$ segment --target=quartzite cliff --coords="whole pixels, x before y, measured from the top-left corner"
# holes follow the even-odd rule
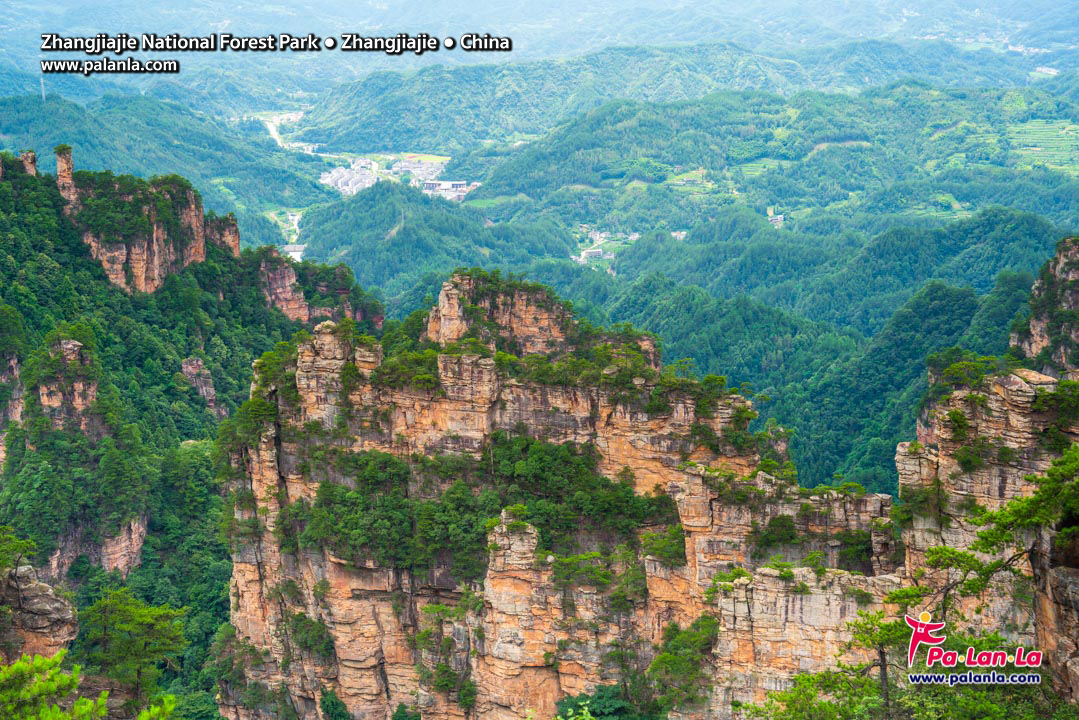
[[[185,181],[172,177],[144,181],[128,176],[73,172],[71,148],[62,145],[56,149],[57,165],[56,185],[63,202],[63,213],[104,270],[107,280],[128,292],[155,292],[169,275],[206,258],[208,241],[233,257],[239,256],[239,238],[235,218],[204,215],[198,195]],[[96,445],[109,433],[98,405],[101,372],[92,350],[73,338],[59,337],[47,349],[46,372],[38,373],[29,387],[17,354],[0,355],[0,385],[7,389],[5,402],[0,403],[0,467],[6,459],[6,434],[26,422],[28,403],[55,429],[76,430]],[[306,322],[309,317],[351,317],[360,321],[368,314],[379,320],[376,307],[355,291],[350,274],[337,267],[310,279],[312,299],[307,298],[291,261],[268,251],[262,263],[255,263],[268,305],[278,306],[291,319]],[[43,558],[39,571],[44,581],[63,582],[72,563],[83,555],[93,564],[126,575],[140,560],[148,519],[139,514],[106,531],[88,525],[58,529],[56,549]],[[186,357],[173,368],[205,402],[208,409],[220,420],[227,416],[229,408],[218,398],[209,369],[201,357]],[[18,174],[37,175],[36,156],[29,151],[22,153],[21,164],[8,164],[6,181],[26,181]]]
[[[356,718],[387,718],[401,703],[428,718],[475,717],[505,720],[552,716],[557,699],[642,674],[660,650],[671,622],[685,628],[704,616],[715,618],[719,632],[701,667],[707,688],[705,702],[679,709],[681,717],[737,717],[739,703],[761,701],[768,690],[784,687],[793,675],[834,667],[859,610],[883,608],[886,594],[915,581],[938,594],[955,576],[926,566],[925,550],[935,545],[968,547],[977,529],[968,516],[977,508],[994,509],[1034,488],[1027,475],[1043,472],[1058,454],[1044,444],[1045,428],[1060,425],[1058,414],[1037,410],[1037,398],[1059,386],[1054,377],[1023,369],[983,377],[931,403],[918,425],[918,442],[899,445],[897,463],[903,493],[931,500],[914,505],[900,532],[905,553],[894,551],[889,497],[836,489],[817,494],[799,488],[758,455],[758,447],[711,441],[743,428],[750,401],[729,393],[704,417],[688,393],[672,393],[664,406],[645,410],[655,382],[638,376],[632,398],[599,384],[566,386],[519,379],[501,370],[498,359],[460,349],[470,337],[496,350],[561,357],[574,350],[574,319],[544,293],[523,285],[493,291],[482,275],[462,274],[444,285],[423,337],[440,345],[436,377],[426,386],[386,387],[372,380],[384,359],[377,344],[348,341],[333,323],[324,323],[296,348],[294,390],[263,385],[259,391],[276,404],[276,419],[234,454],[236,485],[252,503],[236,512],[249,531],[235,540],[232,606],[236,675],[219,696],[224,715],[239,720],[266,717],[274,703],[286,702],[305,718],[320,718],[319,697],[332,689]],[[325,548],[281,547],[278,520],[295,502],[310,502],[319,490],[308,463],[312,446],[327,442],[349,452],[384,451],[414,464],[443,453],[478,456],[496,431],[524,432],[551,442],[595,448],[599,471],[611,478],[629,467],[638,492],[660,491],[674,499],[685,543],[685,564],[670,564],[643,552],[611,562],[615,579],[641,567],[643,590],[630,606],[614,602],[613,584],[559,581],[555,558],[538,551],[537,530],[505,510],[490,530],[485,573],[480,581],[458,582],[444,557],[429,574],[336,556]],[[1074,556],[1054,549],[1047,529],[1015,578],[1002,579],[982,597],[960,598],[952,621],[986,625],[1046,650],[1058,689],[1075,696],[1079,685],[1076,621],[1079,616],[1079,575]],[[817,550],[828,569],[768,567],[757,547],[773,528],[794,533],[767,551],[796,563]],[[302,616],[324,627],[333,645],[329,654],[315,654],[298,643],[290,619]],[[634,341],[640,356],[655,366],[656,350],[648,337]],[[1058,256],[1040,286],[1051,284],[1063,262]],[[438,685],[443,666],[451,670],[457,682]],[[1061,254],[1077,254],[1073,241],[1062,243]],[[346,472],[332,481],[354,486]]]
[[[128,177],[102,180],[99,176],[74,173],[70,146],[60,146],[56,149],[57,163],[57,185],[66,203],[65,214],[72,218],[95,259],[100,261],[111,282],[127,290],[152,292],[161,286],[167,276],[205,258],[207,240],[238,256],[240,240],[235,217],[204,216],[201,198],[187,182],[175,176],[152,179],[148,185]],[[107,215],[96,212],[102,199],[117,195],[123,201],[139,207],[143,222],[116,224]]]
[[[267,717],[275,702],[287,701],[305,718],[319,717],[320,694],[332,689],[356,717],[384,718],[402,703],[430,717],[525,718],[529,711],[549,718],[559,697],[622,681],[648,667],[671,622],[686,628],[704,615],[718,618],[718,639],[706,664],[708,702],[689,714],[728,717],[739,702],[757,701],[795,674],[831,666],[848,637],[844,625],[902,583],[894,565],[888,496],[831,490],[816,494],[800,489],[771,462],[762,470],[757,444],[731,441],[752,416],[748,399],[727,392],[708,413],[693,401],[693,387],[671,391],[662,405],[645,409],[658,387],[654,375],[631,378],[632,394],[603,383],[565,386],[514,377],[500,368],[500,360],[460,345],[469,336],[490,348],[563,357],[575,350],[575,320],[544,291],[521,285],[495,290],[485,275],[458,275],[445,285],[423,336],[440,345],[436,378],[391,388],[375,379],[383,360],[378,344],[351,340],[329,321],[300,344],[279,388],[263,376],[256,392],[276,404],[276,419],[235,453],[236,488],[251,503],[236,510],[246,532],[236,535],[232,595],[237,675],[221,696],[221,710],[232,719]],[[307,459],[321,442],[351,453],[382,451],[416,464],[446,453],[478,457],[496,432],[523,432],[550,442],[595,448],[598,471],[611,478],[628,468],[639,494],[658,490],[674,499],[685,545],[685,564],[666,563],[642,552],[613,563],[616,578],[640,569],[641,592],[631,605],[612,608],[612,584],[558,581],[555,558],[539,553],[536,529],[505,514],[490,530],[486,572],[480,581],[464,583],[454,577],[444,556],[428,574],[338,557],[326,550],[281,548],[280,513],[315,498],[319,488]],[[859,571],[769,567],[756,546],[764,533],[787,527],[797,536],[768,550],[795,562],[816,551],[833,568],[849,555]],[[329,655],[310,652],[295,636],[297,616],[326,627],[334,648]],[[655,343],[647,335],[630,342],[646,367],[656,365]],[[450,667],[458,682],[448,690],[435,676]],[[437,488],[409,487],[409,493],[437,495]],[[613,377],[623,369],[615,362],[602,372]],[[353,486],[346,472],[334,481]]]

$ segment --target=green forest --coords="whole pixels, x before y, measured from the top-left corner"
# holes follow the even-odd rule
[[[28,561],[42,568],[62,546],[81,548],[57,589],[78,611],[79,636],[54,659],[25,657],[0,668],[0,715],[37,720],[91,720],[108,712],[96,688],[111,687],[112,714],[140,720],[220,720],[217,694],[230,686],[266,720],[301,720],[285,686],[252,680],[243,667],[257,652],[230,623],[232,552],[260,526],[259,497],[236,489],[234,461],[298,394],[297,349],[323,314],[303,325],[271,305],[265,272],[295,273],[299,300],[333,318],[347,305],[359,320],[339,323],[340,336],[384,355],[367,379],[374,390],[443,394],[438,353],[489,357],[498,380],[550,387],[599,387],[644,416],[670,412],[672,392],[688,396],[698,417],[711,419],[721,400],[738,406],[722,433],[697,421],[684,437],[716,453],[762,454],[761,468],[802,493],[891,494],[897,524],[920,499],[897,493],[896,443],[913,440],[919,414],[944,391],[928,375],[960,366],[980,374],[1021,365],[1059,371],[1057,357],[1021,358],[1008,346],[1031,312],[1047,315],[1054,344],[1079,354],[1057,286],[1031,308],[1031,291],[1061,238],[1079,232],[1079,17],[1066,2],[937,3],[746,0],[736,3],[568,3],[490,8],[454,0],[419,10],[401,3],[293,2],[244,7],[208,0],[169,13],[168,32],[344,31],[513,34],[515,53],[355,53],[182,55],[182,74],[81,77],[38,73],[35,27],[83,32],[165,29],[154,2],[95,7],[59,0],[44,9],[20,1],[0,9],[0,228],[0,574],[15,579]],[[632,469],[604,477],[595,447],[548,443],[521,430],[495,433],[476,455],[400,456],[353,447],[309,424],[282,428],[283,442],[317,437],[297,469],[314,494],[281,507],[268,550],[291,557],[326,552],[355,568],[370,560],[422,579],[439,567],[464,586],[462,616],[487,568],[492,528],[532,529],[557,591],[586,584],[609,594],[615,613],[635,613],[647,595],[644,559],[668,570],[689,564],[675,499],[661,492],[635,493]],[[1004,718],[1077,720],[1077,709],[1042,688],[917,688],[883,681],[870,663],[803,675],[758,706],[731,705],[747,720],[922,720]],[[690,624],[662,620],[646,666],[628,647],[610,653],[612,683],[559,701],[556,720],[659,720],[702,701],[708,689],[702,669],[720,640],[719,622],[708,613]],[[468,272],[483,292],[522,291],[571,308],[570,353],[526,356],[482,319],[462,341],[444,348],[423,339],[425,317],[452,272]],[[207,241],[206,258],[168,276],[154,293],[128,293],[111,284],[80,233],[123,242],[148,233],[152,211],[182,247],[177,201],[194,190],[212,218],[235,214],[244,246],[239,258]],[[1043,526],[1062,530],[1057,554],[1074,553],[1079,455],[1057,424],[1046,443],[1062,455],[1028,497],[979,516],[978,552],[992,553]],[[388,171],[414,152],[452,157],[437,177],[477,184],[460,203],[433,196]],[[863,612],[850,616],[853,648],[901,661],[910,634],[900,620]],[[138,563],[126,574],[105,570],[93,547],[143,522],[147,532]],[[472,718],[478,685],[440,655],[430,685]],[[332,658],[335,640],[323,621],[295,611],[282,619],[299,650]],[[319,178],[360,158],[382,164],[377,183],[350,196]],[[932,560],[975,586],[1001,568],[962,547]],[[78,188],[96,192],[72,211],[56,186],[54,146],[72,147]],[[846,567],[869,573],[873,548],[868,531],[837,535]],[[780,545],[796,531],[786,515],[753,525],[755,549]],[[1075,387],[1036,397],[1036,409],[1075,420]],[[344,701],[316,680],[319,711],[325,720],[352,720]],[[804,568],[826,575],[819,553],[797,566],[777,555],[765,564],[784,582]],[[714,578],[710,601],[750,574],[732,563]],[[945,647],[998,647],[1003,639],[955,632]],[[217,395],[213,408],[184,369],[202,366]],[[923,598],[917,586],[887,597],[904,612]],[[664,367],[650,366],[640,343],[654,333]],[[24,174],[18,153],[37,150],[39,176]],[[416,634],[412,650],[441,653],[432,635]],[[304,246],[300,263],[274,251],[288,241]],[[392,720],[422,720],[418,705],[398,707]],[[7,638],[12,611],[0,603],[0,642]],[[348,403],[337,430],[361,414]],[[281,583],[278,601],[301,589]]]
[[[953,89],[907,81],[853,95],[800,92],[788,98],[758,91],[718,92],[697,100],[666,103],[616,101],[579,116],[533,143],[482,148],[456,158],[445,172],[485,182],[470,198],[497,219],[542,212],[612,230],[645,232],[653,229],[688,230],[726,204],[745,204],[763,214],[768,208],[789,218],[794,230],[828,224],[833,236],[846,229],[877,229],[897,215],[925,220],[960,217],[986,205],[1003,204],[1042,214],[1052,221],[1075,224],[1075,138],[1060,152],[1030,138],[1032,133],[1065,133],[1079,121],[1079,109],[1060,97],[1034,88],[989,90]],[[501,153],[500,161],[491,165],[491,153]]]
[[[808,89],[845,90],[887,84],[904,77],[949,84],[1010,86],[1026,84],[1029,61],[987,51],[963,51],[950,44],[925,42],[914,46],[874,41],[768,54],[730,43],[685,46],[612,48],[572,58],[500,65],[486,64],[464,68],[437,66],[408,73],[381,70],[322,99],[292,130],[300,140],[322,144],[329,150],[355,149],[459,153],[489,142],[504,142],[539,135],[581,113],[618,98],[655,102],[691,100],[721,89],[751,89],[787,95]]]
[[[105,647],[85,621],[70,656],[88,672],[105,674],[134,693],[134,702],[141,707],[161,688],[177,696],[175,718],[206,720],[219,717],[214,702],[215,673],[206,659],[215,634],[228,617],[227,586],[232,567],[220,526],[225,503],[213,456],[219,421],[180,370],[183,358],[200,358],[213,380],[218,404],[232,412],[249,398],[251,360],[291,337],[301,326],[266,305],[257,272],[267,253],[246,250],[239,259],[208,243],[206,260],[170,277],[157,293],[130,295],[113,286],[61,210],[63,202],[51,177],[32,177],[21,172],[21,163],[5,152],[0,190],[0,358],[5,369],[12,360],[22,365],[19,380],[28,391],[21,425],[5,435],[6,458],[0,478],[0,523],[35,546],[38,557],[48,557],[61,536],[79,528],[91,541],[115,534],[122,525],[139,516],[151,518],[141,564],[123,579],[79,557],[68,573],[80,611],[94,615],[107,599],[138,633],[147,613],[161,633],[161,651],[129,663],[123,646]],[[53,419],[34,391],[42,385],[67,389],[77,381],[97,383],[96,398],[80,418]],[[309,286],[309,302],[320,305],[319,285],[340,283],[353,305],[377,311],[378,303],[353,285],[350,270],[301,266],[301,286]],[[67,364],[58,349],[62,340],[82,343],[80,363]],[[125,218],[138,211],[117,195],[108,214]],[[0,401],[8,402],[15,380],[7,375],[0,385]],[[136,691],[134,671],[141,669],[152,683]],[[160,660],[172,658],[160,678],[153,679]],[[127,178],[137,188],[146,181]],[[342,297],[334,287],[333,302]]]

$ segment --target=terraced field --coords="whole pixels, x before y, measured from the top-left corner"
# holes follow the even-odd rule
[[[1008,126],[1008,136],[1014,150],[1030,165],[1038,163],[1065,171],[1079,176],[1079,124],[1067,121],[1031,120],[1025,123]]]
[[[740,170],[745,177],[754,177],[774,168],[778,167],[780,163],[779,159],[765,157],[750,162],[742,163],[731,168]]]

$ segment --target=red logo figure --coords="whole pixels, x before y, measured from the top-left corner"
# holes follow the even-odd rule
[[[904,615],[906,623],[913,629],[908,648],[908,667],[912,666],[914,657],[920,644],[939,645],[945,641],[946,636],[935,637],[934,633],[944,628],[946,622],[930,623],[931,617],[930,613],[923,611],[916,620],[908,615]]]

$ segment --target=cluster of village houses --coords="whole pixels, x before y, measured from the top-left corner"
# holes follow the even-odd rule
[[[377,161],[363,157],[353,159],[349,166],[337,167],[320,175],[320,182],[331,186],[346,195],[353,195],[373,185],[383,177],[388,176],[407,181],[412,185],[420,188],[424,193],[455,201],[462,201],[469,192],[479,186],[479,183],[469,183],[463,180],[442,181],[437,179],[445,165],[445,161],[433,161],[406,156],[387,168],[382,168]]]

